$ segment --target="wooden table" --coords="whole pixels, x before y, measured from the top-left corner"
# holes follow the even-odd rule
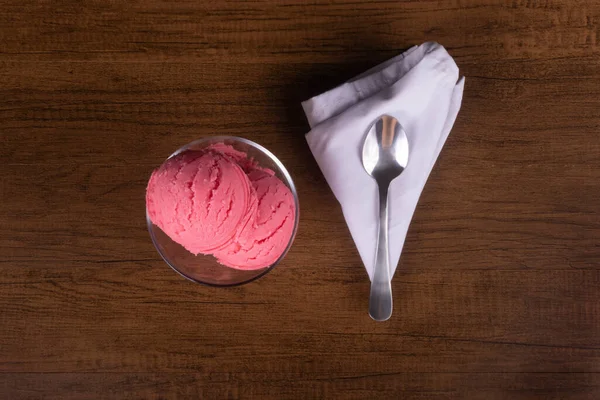
[[[600,2],[589,0],[451,0],[429,1],[274,0],[238,1],[217,0],[75,1],[0,0],[0,399],[236,399],[600,399]],[[303,139],[308,128],[299,103],[412,46],[428,40],[438,41],[447,47],[467,79],[462,111],[425,189],[415,215],[394,282],[395,313],[388,323],[374,323],[367,314],[369,283],[338,206]],[[144,191],[149,174],[174,148],[200,137],[218,134],[238,135],[257,141],[275,152],[292,172],[300,193],[302,225],[287,260],[266,277],[243,287],[219,290],[190,283],[169,269],[152,246],[144,220]]]

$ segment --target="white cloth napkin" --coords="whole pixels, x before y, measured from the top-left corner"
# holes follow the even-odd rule
[[[396,117],[406,131],[410,149],[408,166],[401,175],[392,182],[389,194],[389,214],[390,260],[393,275],[399,260],[409,226],[419,198],[429,175],[454,123],[460,108],[464,85],[464,78],[459,78],[458,68],[453,59],[441,45],[429,42],[412,48],[342,85],[302,103],[303,108],[311,128],[306,138],[314,156],[334,194],[341,205],[347,224],[370,278],[373,274],[377,236],[378,213],[377,188],[375,181],[364,171],[361,158],[363,142],[368,129],[379,116],[386,114]]]

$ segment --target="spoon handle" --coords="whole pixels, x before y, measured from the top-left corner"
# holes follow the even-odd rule
[[[391,317],[393,306],[389,260],[388,218],[388,195],[389,183],[385,182],[380,182],[379,187],[379,230],[376,254],[376,259],[373,278],[371,285],[369,308],[369,313],[372,318],[377,321],[385,321]]]

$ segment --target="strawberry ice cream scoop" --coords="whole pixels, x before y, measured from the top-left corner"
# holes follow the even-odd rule
[[[249,270],[263,268],[271,265],[276,262],[286,249],[293,233],[295,218],[295,200],[289,188],[269,170],[255,169],[248,174],[256,193],[258,200],[258,208],[255,219],[243,229],[230,245],[214,254],[222,264],[233,268]]]
[[[188,151],[171,158],[152,174],[147,188],[146,199],[147,208],[150,219],[172,239],[194,254],[208,254],[228,244],[236,234],[256,213],[256,196],[248,178],[240,166],[228,157],[216,152],[208,151],[204,152]]]

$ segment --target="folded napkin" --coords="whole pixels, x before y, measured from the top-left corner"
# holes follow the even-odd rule
[[[375,259],[378,219],[378,194],[376,182],[364,171],[361,158],[363,141],[370,126],[381,115],[386,114],[396,117],[405,129],[410,147],[408,166],[401,175],[392,182],[389,193],[389,226],[391,275],[395,272],[411,219],[427,179],[453,125],[460,108],[464,85],[464,78],[459,78],[458,68],[453,59],[442,46],[436,43],[425,43],[389,60],[342,85],[302,103],[311,130],[306,136],[310,148],[327,181],[340,204],[349,229],[368,273],[372,280]]]

